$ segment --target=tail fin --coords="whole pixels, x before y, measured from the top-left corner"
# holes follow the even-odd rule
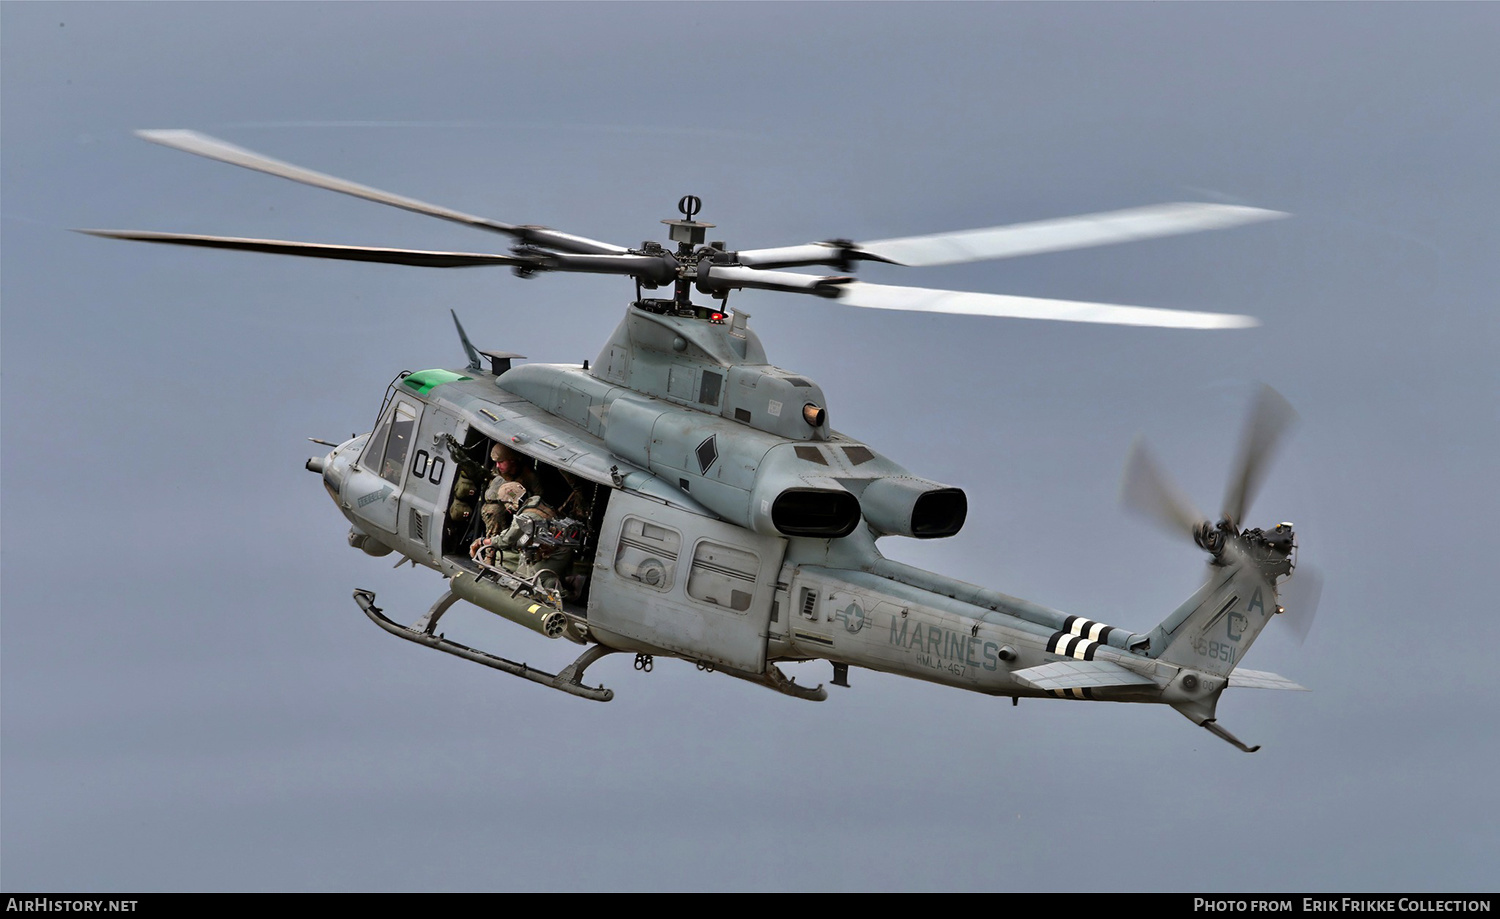
[[[1216,706],[1220,695],[1230,682],[1232,673],[1277,608],[1275,586],[1261,567],[1242,557],[1240,564],[1215,565],[1206,584],[1150,633],[1149,655],[1184,669],[1166,688],[1166,701],[1190,720],[1243,751],[1253,754],[1260,746],[1248,746],[1216,723]]]
[[[1275,586],[1257,565],[1247,561],[1239,564],[1215,566],[1207,583],[1150,633],[1149,655],[1165,662],[1214,676],[1227,678],[1241,660],[1264,626],[1277,611]]]

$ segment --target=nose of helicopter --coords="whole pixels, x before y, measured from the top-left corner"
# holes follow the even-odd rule
[[[337,503],[350,465],[368,435],[360,436],[335,446],[327,455],[320,457],[312,457],[306,460],[305,467],[308,471],[320,474],[332,499]],[[327,441],[313,441],[332,446]]]

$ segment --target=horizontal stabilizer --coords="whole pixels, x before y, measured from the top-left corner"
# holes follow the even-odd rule
[[[1156,686],[1153,681],[1108,661],[1096,660],[1092,661],[1064,660],[1013,672],[1012,676],[1023,685],[1043,691],[1131,686]]]
[[[1305,687],[1275,673],[1237,668],[1229,675],[1228,687],[1269,689],[1299,691],[1310,691]]]

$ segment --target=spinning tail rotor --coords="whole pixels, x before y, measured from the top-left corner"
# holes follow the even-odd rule
[[[1296,546],[1292,523],[1282,523],[1269,530],[1244,528],[1245,515],[1283,438],[1297,420],[1297,413],[1280,394],[1264,383],[1256,394],[1230,474],[1219,520],[1215,522],[1204,516],[1162,470],[1141,439],[1137,439],[1128,455],[1121,488],[1121,504],[1171,534],[1189,538],[1211,556],[1211,566],[1253,565],[1274,586],[1284,604],[1277,611],[1289,613],[1287,620],[1300,641],[1307,636],[1321,591],[1321,576],[1304,568],[1300,576],[1290,577],[1296,564]]]

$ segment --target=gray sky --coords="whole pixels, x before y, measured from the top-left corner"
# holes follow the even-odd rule
[[[1500,405],[1495,303],[1500,6],[1480,5],[116,4],[0,4],[0,366],[0,473],[0,885],[9,890],[634,889],[1493,890],[1497,832],[1494,564]],[[1200,506],[1216,506],[1254,381],[1272,382],[1303,416],[1250,516],[1258,526],[1291,519],[1328,586],[1307,644],[1268,631],[1247,665],[1287,674],[1315,693],[1227,692],[1219,722],[1263,751],[1246,757],[1164,707],[1007,702],[864,671],[816,706],[669,661],[643,676],[622,655],[592,669],[618,693],[609,705],[586,703],[388,638],[360,615],[349,592],[368,586],[390,613],[412,620],[441,592],[440,579],[349,550],[345,523],[302,462],[323,439],[365,431],[396,372],[463,363],[446,311],[456,308],[477,344],[550,361],[592,360],[631,296],[624,280],[318,262],[111,242],[65,232],[70,227],[117,227],[475,251],[497,242],[473,231],[169,151],[131,137],[130,130],[191,127],[308,167],[511,223],[538,223],[625,244],[658,238],[680,195],[695,193],[730,248],[890,237],[1180,200],[1236,202],[1294,212],[1293,220],[1195,236],[946,269],[864,268],[869,281],[1254,314],[1259,330],[1207,333],[875,313],[778,294],[736,294],[776,363],[819,380],[835,426],[971,496],[966,531],[945,542],[882,541],[885,554],[1136,631],[1149,630],[1197,585],[1202,558],[1116,509],[1116,485],[1129,440],[1142,431]],[[557,667],[574,652],[471,610],[449,633],[537,666]]]

